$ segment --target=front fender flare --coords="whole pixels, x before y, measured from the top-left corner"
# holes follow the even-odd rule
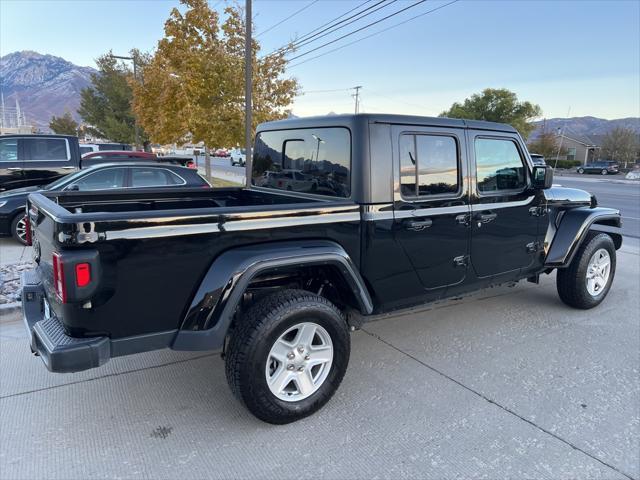
[[[588,234],[589,230],[596,230],[605,232],[619,237],[620,241],[615,244],[619,248],[622,236],[621,217],[619,210],[598,207],[594,208],[582,207],[565,211],[554,235],[545,261],[545,267],[561,268],[568,266],[571,262],[576,252]]]
[[[358,300],[361,313],[370,314],[373,310],[373,304],[365,284],[356,267],[349,256],[341,246],[334,242],[308,240],[241,247],[227,251],[219,256],[211,265],[191,303],[172,346],[176,350],[214,350],[222,348],[229,327],[236,309],[250,281],[257,275],[267,270],[300,265],[333,265],[338,269]]]

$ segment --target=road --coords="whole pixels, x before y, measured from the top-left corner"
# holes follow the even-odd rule
[[[640,478],[640,321],[640,242],[630,238],[619,253],[615,283],[605,303],[588,312],[569,309],[558,300],[553,274],[542,278],[540,286],[527,283],[487,290],[465,299],[438,304],[428,309],[378,320],[352,335],[352,355],[348,372],[337,394],[321,412],[295,424],[272,427],[253,418],[232,396],[226,385],[222,360],[214,354],[161,351],[114,359],[102,368],[75,374],[51,374],[29,351],[23,325],[17,315],[0,319],[0,473],[2,479],[169,478],[276,478],[280,479],[405,478],[587,478],[620,479]]]
[[[554,179],[554,183],[557,183],[567,187],[583,189],[596,195],[600,206],[615,208],[620,210],[623,218],[623,235],[640,238],[640,182],[631,183],[626,181],[624,183],[615,178],[608,178],[604,179],[596,176],[586,176],[559,176]]]

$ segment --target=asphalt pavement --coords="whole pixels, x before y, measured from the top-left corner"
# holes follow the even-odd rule
[[[626,181],[622,175],[604,177],[597,175],[575,175],[558,176],[554,179],[554,183],[569,187],[582,189],[595,194],[600,206],[620,209],[623,219],[623,234],[640,239],[640,181]]]
[[[223,361],[216,354],[161,351],[114,359],[102,368],[75,374],[51,374],[29,350],[25,330],[17,314],[0,320],[0,477],[4,479],[169,478],[436,478],[596,478],[609,479],[640,478],[640,318],[640,242],[630,239],[618,254],[618,269],[612,290],[603,304],[590,311],[574,310],[559,302],[553,275],[543,277],[539,286],[524,282],[512,287],[500,287],[424,309],[377,320],[352,335],[352,355],[348,372],[336,396],[318,414],[293,424],[275,427],[256,420],[231,395],[224,379]]]

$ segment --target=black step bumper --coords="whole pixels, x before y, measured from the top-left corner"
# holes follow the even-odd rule
[[[49,371],[61,373],[76,372],[98,367],[108,362],[111,358],[121,356],[161,349],[171,348],[178,330],[156,332],[123,338],[114,339],[104,336],[85,338],[77,338],[68,335],[59,319],[52,313],[50,318],[45,318],[44,302],[46,301],[44,289],[36,270],[28,270],[22,272],[22,298],[23,320],[30,339],[31,350],[42,358]]]
[[[30,338],[31,350],[42,358],[46,366],[50,371],[63,373],[80,371],[101,366],[111,358],[111,343],[108,337],[77,338],[67,335],[60,321],[54,316],[45,319],[44,308],[45,295],[43,287],[34,269],[22,272],[22,299],[23,319]]]

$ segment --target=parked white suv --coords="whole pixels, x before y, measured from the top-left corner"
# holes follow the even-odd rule
[[[232,166],[240,166],[244,167],[246,163],[246,148],[235,148],[230,151],[230,161]]]

